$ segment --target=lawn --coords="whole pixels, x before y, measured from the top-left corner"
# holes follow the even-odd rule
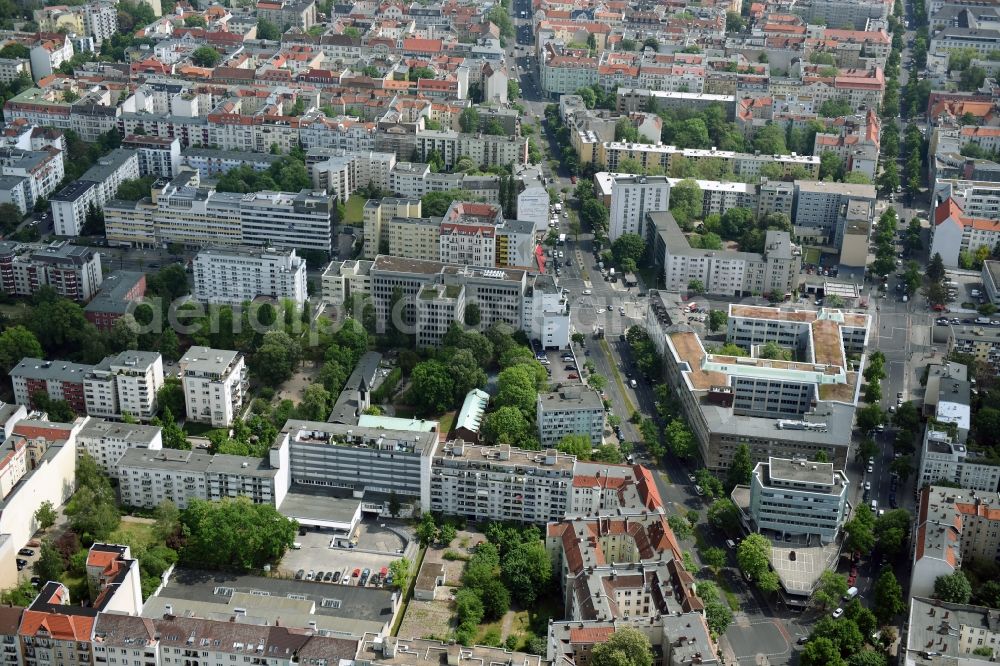
[[[215,428],[209,424],[196,422],[186,421],[182,428],[185,433],[192,436],[207,437],[211,432],[222,429]]]
[[[367,200],[363,197],[355,195],[349,198],[346,204],[344,213],[342,223],[346,225],[357,226],[363,226],[363,209]]]
[[[121,544],[130,546],[133,550],[141,548],[144,549],[157,542],[153,533],[153,527],[152,523],[134,521],[132,520],[123,519],[119,527],[106,539],[107,543]]]
[[[450,411],[442,415],[439,420],[439,432],[446,434],[450,432],[454,426],[455,421],[457,417],[457,411]]]
[[[822,255],[821,251],[817,248],[806,248],[805,253],[803,260],[804,263],[815,265],[819,264]]]

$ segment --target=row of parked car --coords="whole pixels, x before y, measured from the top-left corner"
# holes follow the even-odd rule
[[[363,587],[370,583],[375,587],[380,587],[392,583],[392,576],[384,566],[380,571],[373,574],[369,568],[358,568],[333,571],[319,571],[299,569],[295,575],[295,580],[302,580],[347,585],[353,584]]]

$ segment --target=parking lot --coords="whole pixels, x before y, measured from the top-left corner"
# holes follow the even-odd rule
[[[562,360],[566,357],[573,355],[568,351],[550,350],[545,353],[545,359],[549,364],[544,364],[550,374],[550,382],[556,383],[578,382],[580,377],[579,368],[571,361]],[[584,364],[584,358],[579,358],[580,363]]]
[[[301,570],[305,575],[309,572],[340,572],[342,581],[346,573],[348,584],[356,585],[360,578],[350,576],[355,569],[369,569],[373,575],[383,567],[388,568],[392,562],[411,553],[416,547],[414,541],[407,541],[397,530],[404,534],[403,529],[393,525],[392,529],[382,527],[385,523],[363,522],[359,528],[356,548],[330,547],[335,533],[329,531],[307,530],[295,538],[302,547],[288,551],[279,566],[279,571],[288,576],[294,576]]]

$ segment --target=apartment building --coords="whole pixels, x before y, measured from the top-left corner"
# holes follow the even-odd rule
[[[545,280],[529,280],[527,271],[515,268],[494,268],[447,264],[381,255],[370,266],[370,286],[376,312],[376,327],[383,331],[393,315],[391,311],[397,290],[404,300],[399,312],[401,325],[417,331],[417,296],[426,285],[439,284],[464,287],[465,304],[476,303],[480,310],[480,330],[486,330],[495,323],[503,322],[514,329],[532,333],[550,341],[552,347],[564,348],[568,345],[569,311],[565,299],[555,292],[554,285]]]
[[[900,651],[905,650],[905,666],[925,666],[933,662],[973,665],[982,660],[982,649],[995,653],[1000,645],[1000,638],[993,609],[965,604],[955,604],[934,598],[929,593],[922,595],[910,595],[906,626],[911,627],[906,633],[905,645],[900,645]]]
[[[311,0],[259,0],[256,5],[257,18],[266,20],[284,30],[294,27],[306,31],[317,23],[317,12],[316,3]]]
[[[567,514],[570,489],[572,485],[575,457],[550,449],[543,451],[527,451],[504,445],[493,447],[474,445],[458,439],[445,444],[434,456],[429,482],[430,510],[477,520],[499,519],[537,524],[561,519]]]
[[[795,194],[794,232],[797,237],[814,239],[819,238],[825,239],[825,244],[841,247],[847,226],[847,218],[846,211],[853,205],[867,206],[869,222],[874,216],[876,197],[876,191],[874,185],[796,180],[794,184]]]
[[[665,176],[655,176],[615,175],[611,189],[609,230],[609,239],[613,241],[625,233],[643,235],[643,226],[648,212],[669,210],[670,183]]]
[[[949,353],[969,354],[978,361],[981,365],[993,368],[994,372],[1000,373],[1000,331],[988,326],[963,325],[961,326],[948,326],[948,347]]]
[[[406,218],[421,219],[421,202],[419,198],[387,198],[367,200],[363,210],[364,234],[364,257],[372,258],[381,253],[396,254],[389,250],[389,228],[382,223],[387,223],[395,218]],[[427,252],[430,248],[423,247],[421,251]]]
[[[533,340],[538,340],[543,349],[566,349],[571,336],[569,312],[569,299],[550,274],[536,274],[528,278],[526,291],[523,300],[524,322],[521,329]]]
[[[669,327],[653,336],[663,336],[667,380],[677,394],[707,466],[711,469],[726,469],[737,447],[747,444],[755,461],[762,462],[773,456],[788,459],[812,458],[821,450],[838,469],[846,464],[848,441],[859,388],[858,371],[847,363],[848,354],[863,354],[868,340],[869,316],[837,310],[805,311],[731,304],[729,311],[727,340],[749,351],[750,355],[742,358],[720,356],[707,351],[695,333]],[[796,362],[756,357],[760,346],[772,341],[791,353]],[[657,322],[663,318],[649,317],[646,321]]]
[[[156,394],[164,384],[162,357],[158,352],[126,351],[114,356],[109,356],[93,367],[84,377],[84,397],[88,415],[106,418],[123,418],[125,414],[142,421],[151,419],[157,412]]]
[[[263,191],[250,194],[218,192],[212,187],[200,187],[197,172],[182,172],[171,182],[154,187],[151,198],[135,202],[115,201],[104,207],[106,236],[109,243],[116,246],[155,247],[173,243],[195,248],[214,246],[234,247],[249,245],[330,252],[333,231],[331,222],[332,198],[326,194],[303,190],[299,193]]]
[[[435,131],[425,130],[416,134],[416,153],[421,161],[427,161],[430,151],[435,151],[443,157],[445,169],[451,170],[460,157],[468,157],[483,169],[496,166],[522,165],[527,163],[528,151],[528,138],[517,136],[478,134],[465,134],[447,130]]]
[[[34,396],[40,393],[44,393],[54,400],[65,400],[76,413],[82,414],[86,413],[86,404],[84,386],[84,379],[94,366],[61,361],[47,361],[35,358],[24,358],[10,371],[15,403],[35,408]]]
[[[373,186],[386,191],[391,188],[391,173],[396,164],[396,154],[386,152],[358,152],[329,148],[312,148],[306,154],[306,167],[315,188],[324,190],[345,203],[349,197],[357,188]]]
[[[182,659],[190,661],[192,657],[206,666],[221,666],[245,660],[267,659],[272,666],[293,666],[299,663],[330,664],[353,659],[358,640],[303,630],[307,625],[301,627],[270,623],[236,622],[161,612],[155,617],[141,617],[99,612],[93,627],[92,650],[96,661],[100,663],[127,663],[137,657],[150,666],[158,666]],[[302,595],[300,590],[292,591],[273,590],[273,595],[283,597],[288,594]],[[257,595],[265,600],[272,598],[272,590],[265,595]],[[251,594],[240,592],[244,597]]]
[[[26,546],[39,527],[34,517],[36,510],[45,502],[51,502],[54,507],[60,507],[69,499],[75,488],[77,434],[86,421],[82,418],[71,424],[57,423],[35,419],[20,419],[7,429],[6,438],[0,446],[0,497],[2,504],[0,511],[0,536],[4,544],[0,551],[0,586],[9,589],[19,584],[19,574],[16,567],[17,550]]]
[[[84,316],[101,331],[109,334],[117,320],[132,310],[138,302],[144,298],[146,290],[146,278],[145,273],[134,271],[115,271],[103,279],[100,289],[94,297],[84,308]]]
[[[308,297],[306,269],[306,261],[297,255],[295,250],[260,249],[252,247],[227,249],[213,248],[200,251],[193,262],[194,282],[194,296],[199,301],[214,304],[237,305],[263,296],[278,301],[292,301],[301,309]]]
[[[190,169],[198,171],[200,178],[216,177],[243,166],[248,166],[257,172],[269,171],[270,167],[281,159],[281,155],[273,155],[269,153],[248,153],[244,151],[229,151],[210,148],[190,147],[182,150],[182,163]]]
[[[847,517],[849,480],[843,470],[836,470],[832,463],[826,463],[770,457],[767,462],[758,462],[751,477],[749,515],[757,532],[770,530],[777,534],[817,536],[822,543],[831,543],[836,539]]]
[[[51,75],[65,62],[73,58],[75,53],[72,41],[68,35],[60,33],[38,33],[38,39],[29,47],[32,77],[37,82],[47,76]]]
[[[930,596],[933,592],[934,582],[938,576],[948,575],[961,568],[963,560],[974,558],[992,561],[1000,554],[1000,496],[994,491],[985,492],[932,485],[921,490],[918,503],[918,513],[913,537],[914,547],[911,586],[911,596]]]
[[[819,170],[819,156],[783,155],[767,155],[715,150],[691,149],[681,149],[671,145],[610,142],[603,142],[598,147],[596,161],[603,164],[612,172],[616,171],[622,160],[629,159],[635,160],[645,169],[657,167],[669,172],[672,164],[680,158],[689,161],[713,160],[724,164],[732,170],[734,174],[742,179],[755,178],[761,175],[761,169],[767,164],[776,164],[782,171],[783,176],[788,177],[803,170],[811,178],[818,178]]]
[[[365,260],[332,261],[325,269],[321,277],[321,294],[324,302],[339,305],[352,301],[355,297],[366,298],[372,294],[370,271],[373,262]]]
[[[582,384],[556,386],[554,391],[539,394],[536,403],[536,419],[538,426],[538,436],[543,448],[554,447],[567,435],[588,435],[594,448],[600,446],[603,442],[605,423],[605,413],[603,401],[596,391]]]
[[[700,281],[707,293],[738,296],[772,294],[783,295],[794,291],[798,285],[801,263],[801,249],[792,243],[787,232],[768,230],[765,237],[765,252],[757,253],[692,248],[670,212],[655,212],[647,214],[647,241],[653,252],[654,263],[664,269],[666,291],[684,291],[694,281]]]
[[[16,147],[0,148],[0,175],[18,179],[22,184],[25,209],[33,207],[38,199],[50,197],[60,185],[65,176],[64,151],[49,145],[39,145],[38,148],[25,149]]]
[[[215,455],[188,450],[128,448],[115,463],[123,505],[152,509],[164,501],[171,501],[181,509],[186,508],[192,500],[220,500],[227,497],[246,496],[254,502],[279,506],[286,490],[276,483],[280,473],[266,459],[220,454]]]
[[[813,154],[820,155],[827,150],[837,154],[843,162],[846,172],[853,173],[863,173],[874,183],[877,172],[880,146],[881,124],[875,109],[869,109],[865,115],[835,121],[831,132],[817,133],[814,141]]]
[[[7,294],[21,296],[31,296],[43,286],[49,286],[60,296],[79,302],[86,302],[96,294],[103,281],[100,253],[89,247],[72,245],[65,241],[57,241],[46,245],[9,242],[0,242],[0,290]]]
[[[962,252],[973,254],[984,245],[992,250],[1000,240],[1000,221],[991,216],[981,218],[968,215],[955,198],[950,198],[938,204],[934,210],[931,228],[931,255],[939,253],[945,266],[954,268],[959,266],[959,256]]]
[[[704,215],[721,214],[730,208],[741,207],[756,211],[758,207],[758,189],[764,187],[748,183],[690,179],[698,185],[703,197],[702,206]],[[595,195],[611,209],[613,192],[618,180],[623,178],[627,181],[638,177],[631,174],[622,174],[607,172],[599,172],[594,175]],[[675,186],[684,179],[666,177],[667,188]],[[791,219],[792,206],[789,202],[788,213]],[[641,223],[639,230],[633,233],[644,233]],[[657,210],[668,210],[664,207]]]
[[[179,173],[182,160],[180,142],[176,137],[165,137],[138,135],[131,135],[124,138],[122,142],[122,147],[136,152],[138,159],[138,168],[140,177],[152,176],[166,178],[173,178]]]
[[[1000,466],[991,464],[976,452],[972,451],[944,426],[928,422],[922,442],[917,480],[918,487],[946,482],[959,484],[961,488],[973,491],[996,493],[1000,487]]]
[[[421,289],[415,301],[415,325],[416,343],[418,347],[435,347],[440,346],[452,323],[464,321],[466,301],[464,285],[428,284]]]
[[[124,181],[138,179],[140,175],[139,164],[139,153],[135,150],[120,148],[101,158],[77,180],[55,193],[50,199],[52,210],[53,224],[56,235],[65,236],[78,236],[82,233],[89,207],[101,209],[116,196],[119,187]]]
[[[115,478],[118,476],[118,461],[128,450],[137,449],[156,451],[162,449],[162,429],[157,426],[112,422],[97,418],[89,418],[77,434],[77,449],[80,456],[86,453],[100,466],[105,473]]]
[[[187,418],[192,421],[209,423],[214,427],[228,427],[238,415],[244,400],[248,383],[246,366],[242,354],[235,351],[213,349],[201,346],[191,346],[178,363],[181,372]]]

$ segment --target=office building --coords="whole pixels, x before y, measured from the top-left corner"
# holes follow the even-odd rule
[[[798,286],[801,264],[801,249],[791,242],[789,232],[766,230],[764,252],[760,253],[692,248],[687,236],[680,229],[672,214],[668,212],[648,213],[645,237],[652,250],[654,263],[663,267],[666,291],[686,291],[695,280],[702,284],[706,293],[733,296],[775,294],[781,297],[794,291]]]
[[[198,422],[209,423],[214,427],[228,427],[239,414],[246,392],[248,382],[246,366],[242,354],[236,351],[218,350],[200,346],[191,346],[178,363],[181,372],[187,419]]]
[[[169,183],[157,183],[150,198],[139,201],[113,201],[104,207],[106,235],[109,244],[121,246],[154,247],[174,243],[194,248],[211,247],[236,247],[248,245],[330,252],[333,232],[331,218],[332,198],[326,194],[303,190],[298,193],[262,191],[250,194],[218,192],[213,187],[200,187],[197,172],[182,172]]]
[[[523,299],[524,321],[522,329],[530,339],[538,341],[543,349],[565,349],[570,339],[569,299],[550,274],[536,274],[529,277],[526,291]]]
[[[236,305],[261,297],[265,297],[279,301],[292,301],[300,309],[308,298],[305,260],[297,255],[294,249],[286,250],[249,248],[213,249],[200,250],[193,263],[194,277],[194,297],[204,303]]]
[[[91,417],[79,431],[77,437],[78,455],[88,454],[105,472],[116,479],[118,475],[118,461],[128,450],[137,449],[156,451],[162,449],[162,429],[157,426],[113,422]]]
[[[394,254],[390,251],[389,228],[385,224],[396,218],[406,218],[421,219],[421,202],[419,198],[395,198],[387,197],[380,199],[371,199],[366,201],[363,211],[364,233],[364,257],[372,258],[381,253]],[[430,242],[422,244],[423,249],[421,253],[426,253],[430,251]],[[414,239],[400,239],[404,242]]]
[[[78,236],[82,232],[88,208],[92,206],[99,210],[115,197],[120,186],[125,180],[134,180],[140,177],[138,151],[119,147],[101,158],[78,179],[55,194],[51,197],[53,224],[56,235],[65,236]]]
[[[432,462],[438,442],[438,432],[387,431],[383,429],[321,422],[290,420],[285,424],[274,448],[287,447],[290,478],[295,485],[316,490],[339,489],[360,496],[388,497],[394,491],[403,501],[415,502],[426,512],[431,506],[429,482]]]
[[[554,391],[537,395],[536,416],[539,440],[543,447],[555,447],[566,435],[587,435],[594,447],[602,445],[605,423],[605,413],[603,401],[596,391],[582,384],[557,386]]]
[[[114,356],[109,356],[93,367],[84,377],[84,395],[87,415],[106,418],[123,418],[126,414],[141,421],[147,421],[155,415],[157,410],[156,396],[164,381],[162,357],[158,352],[126,351]]]
[[[849,481],[844,471],[835,469],[833,464],[771,457],[767,462],[758,462],[751,476],[749,513],[756,531],[770,530],[777,534],[817,536],[822,543],[831,543],[836,539],[847,516],[847,504]]]
[[[111,331],[116,321],[134,308],[136,304],[144,298],[146,291],[146,278],[145,273],[134,271],[117,271],[103,278],[100,289],[94,297],[84,308],[84,316],[101,331],[107,333]]]
[[[670,183],[665,176],[650,176],[616,175],[613,180],[610,210],[609,239],[613,241],[624,233],[643,235],[643,226],[648,212],[669,210]]]
[[[726,470],[736,448],[747,443],[754,461],[761,462],[771,458],[812,458],[822,450],[835,467],[844,468],[859,386],[858,373],[847,361],[848,354],[863,354],[868,340],[869,316],[837,310],[805,311],[731,304],[726,340],[749,351],[750,356],[737,358],[708,353],[695,333],[670,326],[664,331],[666,378],[680,401],[707,467]],[[771,341],[800,360],[788,361],[756,357],[759,347]]]
[[[475,445],[459,440],[446,443],[435,455],[429,481],[430,510],[475,520],[507,520],[536,524],[563,519],[568,511],[569,492],[572,486],[575,457],[560,453],[552,449],[541,451],[527,451],[504,445],[495,447]]]
[[[91,299],[102,285],[101,254],[90,247],[72,245],[65,241],[57,241],[47,245],[0,242],[0,290],[9,295],[31,296],[43,286],[49,286],[60,296],[79,302],[85,302]]]
[[[939,576],[948,575],[961,568],[962,561],[975,558],[993,562],[1000,554],[1000,498],[995,490],[988,492],[932,486],[921,489],[918,504],[918,513],[913,537],[914,549],[910,592],[912,596],[929,596],[933,594],[934,582]]]
[[[344,203],[356,189],[375,186],[380,190],[389,190],[391,186],[391,173],[396,163],[396,155],[392,153],[347,151],[342,149],[324,148],[311,148],[306,155],[306,168],[315,189],[325,191]]]

